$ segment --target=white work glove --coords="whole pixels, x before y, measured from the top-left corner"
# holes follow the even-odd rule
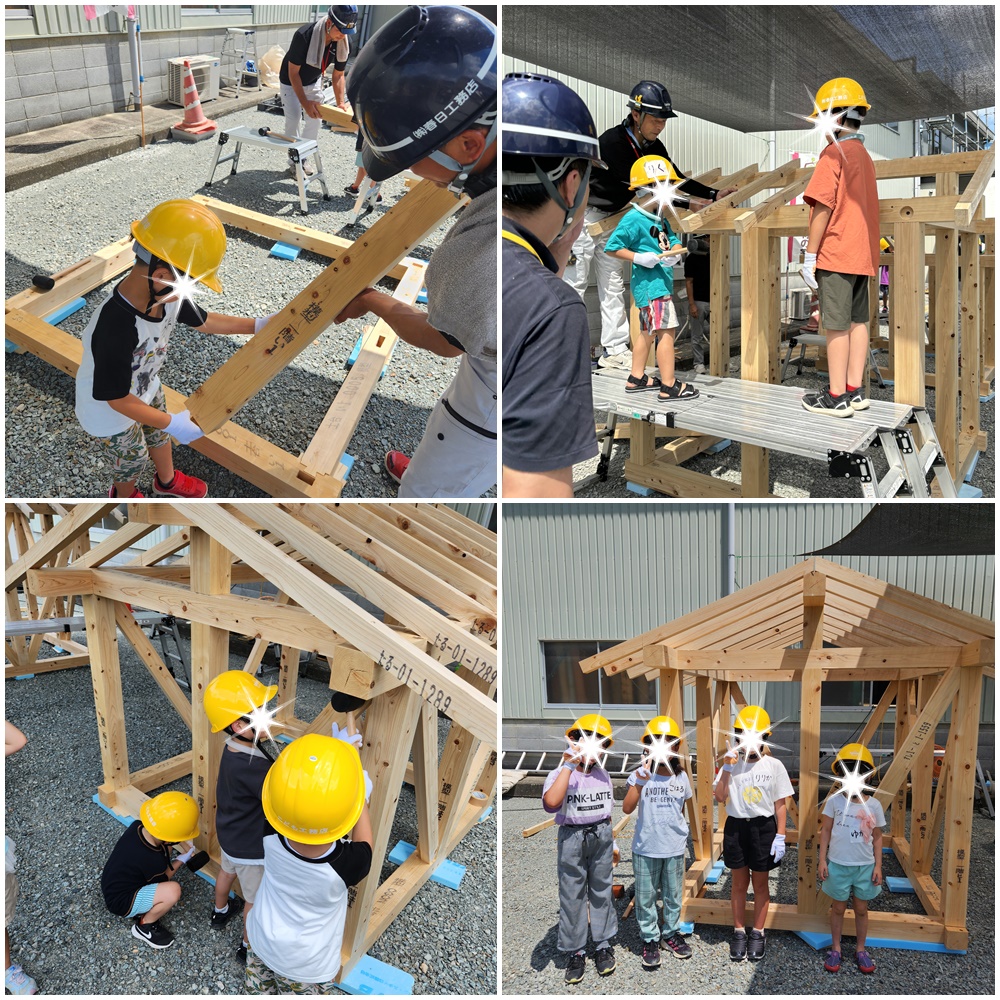
[[[258,334],[278,313],[274,313],[264,317],[255,318],[254,323],[254,335]]]
[[[366,803],[369,802],[373,786],[367,771],[363,771],[365,786],[365,799]]]
[[[800,275],[810,289],[816,290],[818,285],[814,275],[817,259],[817,254],[806,252],[804,263],[800,269]]]
[[[650,772],[646,766],[642,766],[631,772],[627,780],[627,785],[635,787],[642,787],[648,781],[651,776]]]
[[[183,863],[187,862],[194,856],[196,849],[193,845],[187,852],[177,855],[174,860]]]
[[[772,842],[770,853],[776,862],[781,861],[785,854],[785,835],[780,834],[776,834]]]
[[[661,262],[668,268],[672,268],[678,264],[679,264],[682,259],[682,255],[678,254],[662,258]]]
[[[335,721],[331,727],[331,734],[334,739],[338,739],[351,745],[360,750],[363,742],[363,738],[361,733],[350,734],[348,729],[345,726],[342,730]]]
[[[633,259],[633,263],[638,266],[649,269],[651,269],[661,262],[660,256],[656,253],[649,251],[643,252],[635,252]]]
[[[188,410],[184,410],[179,413],[172,415],[170,421],[164,430],[181,444],[186,445],[204,436],[204,432],[194,423]]]
[[[728,773],[733,773],[734,765],[738,759],[738,751],[732,747],[728,739],[726,741],[726,752],[724,756],[724,763],[722,769]]]

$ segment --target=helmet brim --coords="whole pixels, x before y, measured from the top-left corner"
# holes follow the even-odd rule
[[[397,169],[381,160],[369,145],[365,144],[362,149],[362,160],[365,171],[373,181],[378,182],[386,180],[412,165],[401,166]]]

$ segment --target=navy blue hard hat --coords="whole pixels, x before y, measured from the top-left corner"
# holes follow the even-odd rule
[[[358,19],[358,9],[356,5],[334,5],[329,8],[327,17],[336,27],[342,33],[346,35],[352,35],[356,33],[356,26]]]
[[[364,139],[363,166],[373,181],[385,180],[425,158],[476,123],[490,128],[489,144],[495,135],[497,104],[497,41],[495,25],[467,7],[443,6],[411,6],[383,25],[362,48],[347,78],[347,92]]]
[[[548,76],[526,73],[512,73],[504,77],[501,90],[502,98],[501,150],[506,154],[535,157],[586,158],[602,166],[596,128],[591,113],[582,99],[566,85]]]
[[[671,98],[665,86],[657,81],[642,80],[631,90],[627,104],[629,108],[659,118],[667,119],[678,117],[672,110]]]

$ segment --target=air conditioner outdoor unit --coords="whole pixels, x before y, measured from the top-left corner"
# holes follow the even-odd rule
[[[790,318],[795,319],[808,319],[810,315],[810,306],[813,293],[808,289],[799,289],[791,291],[791,303]]]
[[[190,64],[198,94],[201,102],[218,99],[220,80],[220,59],[214,56],[205,55],[174,58],[168,60],[168,102],[180,106],[184,105],[184,63],[186,59]]]

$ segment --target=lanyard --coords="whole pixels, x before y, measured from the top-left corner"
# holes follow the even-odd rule
[[[626,135],[632,147],[637,159],[642,156],[642,151],[637,139],[634,136],[630,128],[626,126],[625,131],[626,131]]]
[[[529,251],[540,263],[543,263],[537,251],[524,239],[518,235],[502,229],[502,237],[523,247]]]

